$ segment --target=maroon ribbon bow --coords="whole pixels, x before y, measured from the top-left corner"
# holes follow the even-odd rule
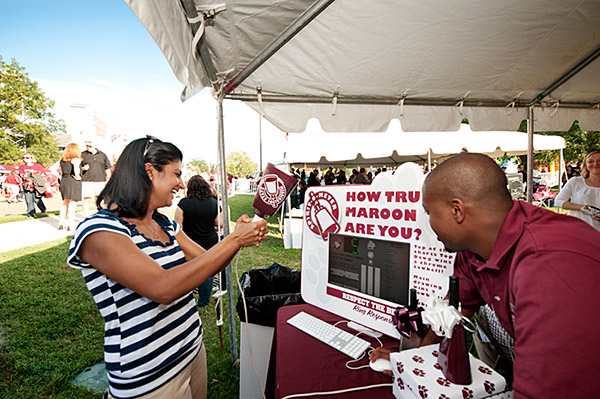
[[[415,310],[410,310],[403,306],[401,306],[396,308],[392,317],[392,322],[400,334],[410,339],[412,330],[419,336],[423,336],[424,330],[421,315],[423,308],[419,307]]]

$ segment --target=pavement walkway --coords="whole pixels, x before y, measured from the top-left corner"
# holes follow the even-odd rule
[[[62,230],[57,230],[58,224],[58,215],[51,215],[43,218],[0,224],[0,253],[39,244],[46,242],[55,240],[72,235],[73,232]],[[14,204],[9,204],[4,200],[0,198],[0,216],[6,216],[25,213],[26,206],[24,201]],[[62,201],[60,197],[46,198],[44,201],[48,211],[58,211],[62,205]],[[83,212],[78,212],[76,216],[76,223],[79,223],[83,218]]]
[[[67,237],[72,235],[73,231],[57,230],[58,224],[58,215],[51,215],[36,219],[0,224],[0,253],[2,253]],[[5,216],[21,214],[25,214],[26,206],[24,201],[14,204],[8,204],[4,198],[0,198],[0,216]],[[47,211],[59,211],[62,205],[62,201],[59,195],[52,198],[45,198],[43,203],[47,206]],[[78,205],[75,221],[77,224],[84,219],[83,213],[81,209],[81,204]],[[178,202],[179,198],[175,198],[173,206]]]

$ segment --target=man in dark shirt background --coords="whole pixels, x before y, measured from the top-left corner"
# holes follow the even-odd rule
[[[110,176],[111,164],[106,154],[96,148],[95,144],[91,138],[85,141],[86,150],[82,152],[82,171],[83,169],[82,183],[83,210],[85,217],[89,216],[91,204],[95,203],[97,197],[102,190],[107,180]]]

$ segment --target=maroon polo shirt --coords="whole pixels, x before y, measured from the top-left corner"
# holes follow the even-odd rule
[[[460,301],[464,307],[476,308],[486,302],[493,307],[502,325],[515,340],[514,389],[516,398],[591,398],[600,395],[600,343],[598,339],[600,326],[600,233],[582,220],[543,209],[521,201],[515,201],[503,222],[490,258],[487,262],[471,252],[466,251],[458,254],[455,263],[455,274],[460,277]]]

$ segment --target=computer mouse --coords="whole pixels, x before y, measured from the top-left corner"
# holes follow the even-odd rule
[[[388,360],[383,358],[379,358],[374,361],[371,361],[369,364],[370,368],[377,372],[382,372],[385,370],[392,370],[391,362]]]

